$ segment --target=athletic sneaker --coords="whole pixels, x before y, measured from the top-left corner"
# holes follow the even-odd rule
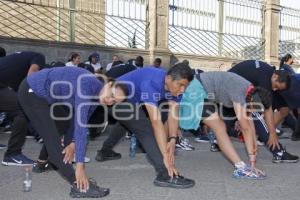
[[[84,163],[89,163],[90,162],[90,158],[88,157],[84,157]],[[76,163],[75,156],[74,157],[74,158],[72,162],[72,163]]]
[[[252,169],[250,166],[246,165],[243,167],[239,168],[235,168],[234,172],[233,173],[233,177],[237,179],[245,179],[262,180],[266,178],[266,177],[265,173],[257,169]]]
[[[121,158],[121,154],[119,153],[117,153],[112,150],[99,150],[98,149],[97,154],[95,158],[96,161],[102,162],[110,160],[116,160]]]
[[[300,139],[300,133],[296,132],[293,132],[292,137],[291,135],[291,140],[294,141],[299,141]]]
[[[34,163],[34,161],[26,157],[26,156],[22,154],[18,154],[18,155],[5,156],[2,162],[2,165],[9,166],[24,166],[33,165]]]
[[[257,145],[260,146],[264,146],[265,145],[264,142],[259,141],[261,140],[257,140]]]
[[[158,175],[154,181],[154,185],[161,187],[166,187],[182,189],[189,188],[193,187],[195,185],[195,181],[184,177],[182,176],[175,176],[171,177],[167,176],[168,177],[160,176]]]
[[[94,180],[90,179],[89,182],[89,189],[85,192],[80,192],[80,191],[77,187],[76,183],[74,183],[71,187],[70,196],[73,198],[99,198],[107,196],[110,192],[111,191],[107,188],[100,188]]]
[[[176,143],[176,149],[178,149],[188,151],[193,151],[195,148],[189,143],[188,139],[183,138],[179,138]]]
[[[196,142],[203,143],[208,143],[210,140],[208,136],[206,135],[201,135],[199,136],[194,139]]]
[[[213,152],[217,152],[221,151],[220,148],[217,143],[214,142],[210,144],[210,151]]]
[[[12,133],[11,129],[11,125],[7,124],[9,125],[5,125],[3,128],[2,126],[0,131],[1,133],[10,134]]]
[[[8,147],[6,145],[0,144],[0,151],[2,149],[6,149]]]
[[[278,128],[276,128],[276,133],[278,137],[282,136],[284,133],[284,131]]]
[[[284,147],[283,151],[276,154],[274,154],[272,162],[275,163],[297,163],[299,161],[299,157],[291,154],[287,152],[285,148]]]
[[[44,162],[42,162],[36,161],[33,165],[32,171],[36,173],[42,173],[44,172],[52,169],[51,165],[48,161]]]

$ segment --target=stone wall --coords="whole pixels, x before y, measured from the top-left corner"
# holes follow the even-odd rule
[[[101,61],[101,66],[106,66],[110,62],[113,55],[119,55],[123,61],[133,58],[139,55],[143,56],[145,60],[145,64],[151,64],[153,60],[150,60],[150,51],[148,50],[137,49],[117,48],[103,46],[97,45],[87,45],[70,43],[62,42],[51,42],[35,40],[0,37],[0,46],[5,48],[8,54],[18,51],[35,51],[43,53],[46,57],[47,64],[53,61],[57,61],[66,62],[68,58],[72,52],[77,52],[81,54],[82,61],[86,60],[91,53],[96,51],[100,53]],[[172,65],[178,62],[185,60],[189,60],[191,66],[195,68],[200,68],[206,71],[209,70],[226,70],[231,66],[234,61],[236,63],[240,61],[228,58],[208,57],[195,55],[181,54],[174,54],[170,53],[161,55],[157,52],[156,57],[161,57],[163,61],[163,65],[167,68]]]

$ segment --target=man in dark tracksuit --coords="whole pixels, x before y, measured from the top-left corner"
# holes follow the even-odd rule
[[[273,155],[273,162],[276,163],[287,162],[291,163],[298,162],[299,158],[298,156],[295,156],[288,153],[279,142],[277,136],[275,127],[286,115],[286,110],[288,110],[288,106],[286,102],[279,92],[288,89],[290,82],[290,78],[287,72],[280,70],[276,70],[271,66],[264,62],[253,60],[246,60],[232,67],[229,71],[239,75],[247,80],[252,83],[255,87],[259,86],[271,92],[272,98],[272,106],[264,111],[264,117],[262,117],[260,113],[253,113],[252,117],[255,119],[254,122],[257,134],[259,132],[259,139],[263,141],[269,148]],[[276,112],[273,118],[273,110],[271,109],[276,109],[280,112]]]
[[[24,156],[21,151],[23,146],[25,142],[25,138],[27,131],[27,121],[20,107],[18,102],[17,95],[18,88],[22,80],[28,75],[34,72],[39,70],[41,66],[45,65],[45,58],[43,54],[32,52],[19,52],[0,58],[0,71],[1,69],[0,78],[0,111],[8,113],[9,117],[13,118],[12,133],[8,142],[8,147],[3,159],[2,164],[8,166],[12,165],[19,166],[29,165],[33,164],[33,161]]]

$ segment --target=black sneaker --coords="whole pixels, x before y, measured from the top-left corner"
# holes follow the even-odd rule
[[[217,152],[221,151],[217,143],[211,143],[210,147],[210,151],[213,152]]]
[[[99,150],[98,149],[97,154],[95,158],[96,161],[102,162],[110,160],[116,160],[121,158],[121,154],[119,153],[117,153],[112,150]]]
[[[300,139],[300,133],[293,132],[292,137],[291,135],[291,140],[294,141],[299,141]]]
[[[174,176],[173,178],[168,176],[168,177],[159,176],[158,175],[154,181],[154,185],[161,187],[166,187],[182,189],[189,188],[193,187],[195,185],[195,181],[184,177],[179,175],[178,176]]]
[[[32,171],[35,173],[42,173],[53,169],[51,165],[48,161],[44,162],[42,162],[36,161],[33,165]]]
[[[6,149],[8,147],[6,145],[2,144],[0,144],[0,149]]]
[[[299,161],[299,157],[291,154],[289,153],[284,149],[282,153],[280,151],[278,154],[274,154],[272,162],[275,163],[297,163]]]
[[[73,198],[99,198],[107,196],[110,192],[111,191],[107,188],[100,188],[95,181],[90,180],[89,183],[89,190],[88,188],[87,192],[80,192],[80,191],[77,187],[76,183],[73,184],[71,188],[70,195]]]

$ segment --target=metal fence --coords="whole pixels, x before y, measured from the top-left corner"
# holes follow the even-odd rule
[[[146,38],[145,40],[146,24],[146,16],[147,0],[0,0],[0,35],[5,36],[21,38],[25,38],[55,41],[72,42],[88,44],[97,44],[110,46],[140,48],[145,48]]]
[[[280,31],[279,52],[279,57],[283,57],[286,53],[290,53],[298,60],[300,60],[300,10],[295,9],[291,8],[283,7],[281,8],[280,17]]]
[[[188,53],[193,54],[198,54],[208,56],[218,56],[245,59],[264,59],[264,41],[262,36],[263,26],[263,5],[262,1],[256,0],[169,0],[169,47],[172,52]]]

